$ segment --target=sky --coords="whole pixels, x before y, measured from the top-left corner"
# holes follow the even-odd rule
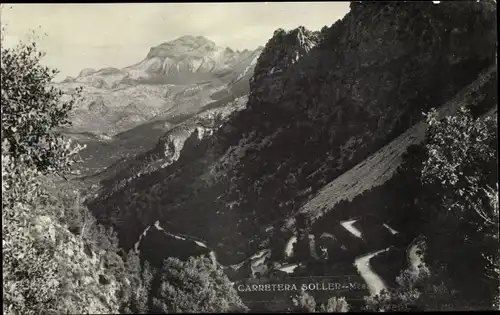
[[[150,48],[184,35],[204,36],[220,46],[229,47],[235,50],[252,49],[265,45],[276,29],[281,28],[289,30],[301,25],[311,30],[319,30],[325,25],[330,26],[345,15],[349,10],[349,2],[249,2],[245,3],[140,3],[104,4],[3,4],[0,19],[2,25],[5,29],[4,46],[11,47],[21,40],[28,40],[30,31],[35,30],[39,49],[46,53],[42,63],[60,71],[56,80],[61,80],[68,76],[75,76],[84,68],[125,67],[136,63],[144,59]]]

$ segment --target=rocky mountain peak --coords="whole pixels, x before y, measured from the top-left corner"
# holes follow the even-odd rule
[[[96,70],[91,68],[84,68],[86,69],[82,69],[78,75],[78,77],[84,77],[92,74],[96,72]]]
[[[221,74],[225,83],[239,81],[243,78],[249,79],[253,72],[257,55],[261,50],[239,52],[227,47],[218,46],[212,41],[202,36],[186,35],[150,48],[147,57],[137,63],[121,69],[109,67],[98,70],[92,69],[83,69],[75,80],[68,79],[60,83],[83,83],[98,89],[108,89],[123,88],[129,86],[134,86],[139,83],[144,84],[184,84],[212,80],[218,75],[217,80],[221,80]]]
[[[188,36],[183,36],[171,41],[163,43],[157,46],[151,48],[146,58],[149,59],[156,57],[164,58],[167,57],[177,57],[187,55],[200,56],[200,57],[210,52],[213,52],[216,48],[216,44],[213,42],[202,36],[198,36],[186,35]]]
[[[311,49],[317,45],[318,41],[318,37],[317,32],[308,31],[304,26],[299,26],[298,28],[288,31],[281,29],[276,30],[272,38],[268,42],[264,50],[268,52],[273,52],[275,55],[286,56],[287,62],[295,63],[299,58],[308,53]]]
[[[282,29],[275,30],[273,37],[268,42],[264,48],[257,66],[258,70],[267,70],[268,74],[273,74],[282,71],[299,60],[318,44],[318,37],[317,32],[308,31],[305,27],[301,26],[288,32]]]
[[[283,88],[284,81],[283,74],[302,58],[308,54],[319,42],[318,32],[308,31],[305,27],[301,26],[288,32],[281,28],[275,31],[273,36],[267,43],[263,49],[256,66],[253,77],[250,82],[250,86],[252,91],[252,98],[256,97],[267,103],[277,103],[278,99],[275,96],[283,94],[278,92]]]
[[[303,49],[307,52],[317,45],[318,39],[317,32],[310,31],[308,30],[303,26],[299,26],[299,27],[289,32],[290,37],[294,37],[297,46],[302,48]]]

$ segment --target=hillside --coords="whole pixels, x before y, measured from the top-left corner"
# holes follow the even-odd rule
[[[372,155],[325,186],[299,210],[297,214],[305,214],[313,223],[318,220],[329,211],[334,209],[335,205],[342,200],[350,201],[355,197],[377,186],[382,185],[391,177],[401,164],[403,155],[411,145],[423,143],[427,126],[423,121],[416,124],[385,146]],[[459,107],[464,105],[474,107],[485,103],[490,107],[495,93],[497,78],[497,72],[496,65],[490,67],[471,84],[456,95],[453,99],[441,106],[437,107],[440,117],[453,115]],[[294,219],[290,218],[285,223],[284,228],[292,228]],[[487,112],[496,111],[496,107]]]
[[[421,113],[448,101],[478,77],[494,61],[496,36],[494,10],[489,2],[447,3],[356,3],[351,3],[351,10],[343,19],[319,32],[311,32],[302,27],[289,32],[278,30],[263,49],[251,78],[249,100],[246,108],[236,113],[212,136],[193,147],[184,147],[177,161],[167,167],[138,178],[110,194],[106,193],[88,205],[102,222],[114,226],[118,232],[121,244],[126,249],[132,248],[145,228],[156,221],[172,224],[175,233],[187,234],[203,240],[216,251],[222,264],[236,263],[256,252],[260,244],[271,238],[269,225],[280,222],[301,208],[304,213],[317,212],[316,205],[333,207],[335,200],[322,197],[331,190],[325,187],[337,178],[348,186],[356,185],[354,176],[367,168],[358,168],[343,177],[339,177],[378,151],[396,153],[375,155],[370,161],[380,161],[380,173],[370,172],[374,182],[378,175],[389,176],[392,166],[385,167],[404,150],[405,144],[382,148],[398,137],[418,137],[418,125],[408,134],[400,136],[422,118]],[[361,185],[373,185],[369,179]],[[364,190],[355,188],[351,194]]]
[[[119,160],[115,163],[106,167],[103,171],[80,178],[85,182],[101,182],[103,193],[109,193],[122,187],[128,182],[145,174],[148,174],[170,165],[178,160],[184,147],[195,146],[204,139],[211,136],[229,117],[231,113],[241,110],[245,107],[248,98],[244,96],[228,103],[224,103],[220,106],[203,110],[192,117],[172,125],[166,133],[160,127],[154,131],[161,134],[153,147],[138,154],[131,155]],[[132,130],[127,133],[138,135],[146,133],[151,136],[154,133],[144,130]],[[120,150],[127,148],[122,144],[128,142],[129,138],[122,134],[123,140],[117,143],[121,143]],[[140,139],[136,144],[141,146],[145,144],[146,139]],[[91,160],[95,160],[92,156]]]

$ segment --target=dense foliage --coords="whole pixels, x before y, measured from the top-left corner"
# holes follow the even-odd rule
[[[122,281],[116,281],[103,288],[99,278],[114,277],[116,270],[109,262],[114,259],[119,266],[124,264],[117,254],[116,242],[103,226],[98,225],[86,208],[82,206],[79,195],[74,193],[69,184],[60,186],[59,175],[65,178],[70,172],[80,146],[72,144],[54,131],[55,127],[63,126],[68,123],[68,115],[79,94],[64,99],[61,92],[51,87],[50,83],[57,72],[41,65],[40,61],[43,56],[34,43],[20,44],[13,48],[1,48],[2,169],[2,232],[3,254],[3,312],[10,314],[45,314],[95,312],[103,313],[117,312],[123,302],[116,293],[124,288]]]
[[[216,267],[209,258],[203,256],[198,258],[190,258],[186,263],[175,258],[169,258],[164,261],[159,277],[156,280],[155,290],[152,294],[153,312],[170,313],[185,313],[202,312],[215,313],[244,311],[248,309],[241,301],[235,289],[222,270]]]
[[[475,118],[467,107],[461,107],[456,115],[437,120],[436,111],[432,111],[427,115],[428,131],[426,142],[421,146],[411,148],[411,154],[407,155],[399,174],[394,178],[400,186],[412,187],[412,192],[396,199],[401,202],[400,213],[389,213],[392,218],[403,217],[418,228],[404,230],[412,236],[420,235],[426,240],[424,273],[413,273],[409,270],[405,270],[398,279],[395,287],[367,301],[367,308],[371,310],[408,310],[412,307],[429,310],[498,309],[500,253],[498,210],[497,144],[497,120],[495,114]],[[382,193],[395,194],[393,189]]]
[[[350,307],[345,298],[343,297],[333,297],[329,298],[326,302],[322,303],[317,303],[314,297],[305,291],[302,291],[294,297],[293,296],[292,302],[295,307],[293,311],[301,313],[315,313],[313,312],[330,313],[349,312]]]
[[[484,297],[491,297],[498,293],[500,244],[498,239],[499,227],[497,158],[498,154],[497,121],[496,114],[475,119],[467,108],[462,108],[457,115],[438,121],[433,113],[428,114],[429,134],[425,147],[427,155],[422,168],[422,179],[426,201],[421,207],[422,214],[429,224],[423,228],[429,241],[429,264],[436,270],[444,270],[449,277],[451,285],[462,293],[461,297],[471,299],[475,303],[484,302]]]

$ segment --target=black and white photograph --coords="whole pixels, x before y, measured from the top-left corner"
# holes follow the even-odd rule
[[[497,0],[462,1],[237,2],[73,3],[2,3],[0,9],[1,39],[2,249],[3,315],[219,313],[294,313],[476,311],[500,310],[500,265],[497,98]]]

